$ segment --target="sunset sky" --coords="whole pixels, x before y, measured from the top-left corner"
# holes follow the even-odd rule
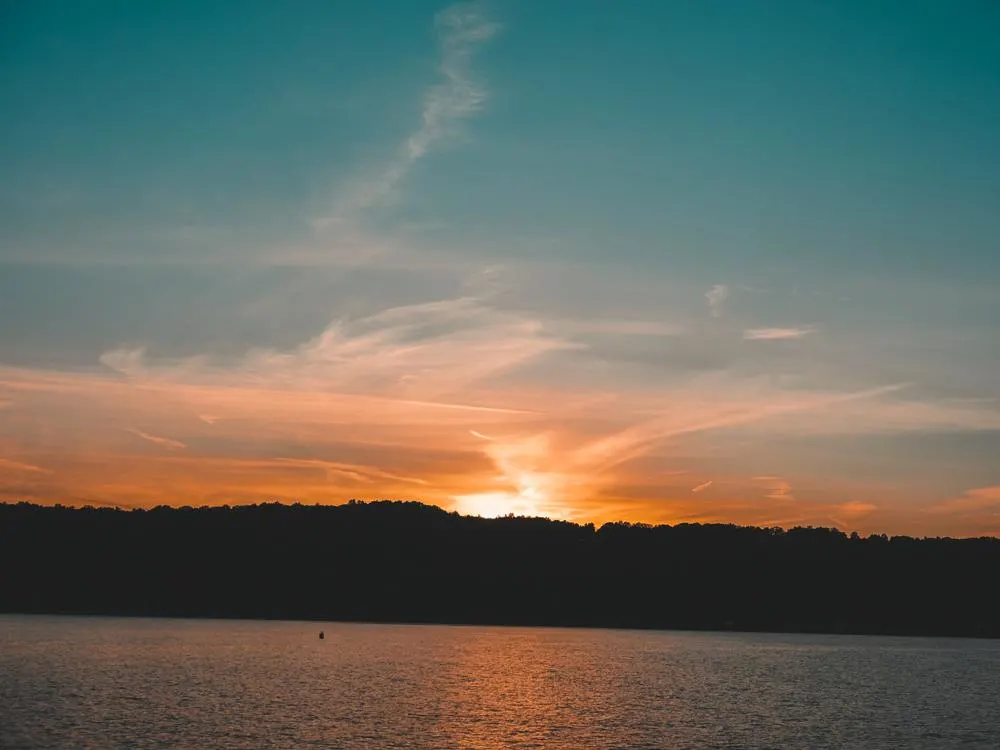
[[[133,506],[413,498],[469,513],[529,513],[583,521],[715,521],[927,535],[1000,534],[1000,4],[992,1],[516,0],[448,5],[432,2],[19,0],[0,11],[0,499]]]

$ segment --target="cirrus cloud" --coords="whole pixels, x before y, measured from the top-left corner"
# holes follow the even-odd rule
[[[717,318],[722,317],[724,310],[724,305],[730,294],[730,288],[724,284],[715,284],[704,295],[708,303],[711,315]]]
[[[800,339],[811,334],[815,333],[815,328],[808,326],[802,326],[798,327],[769,327],[748,329],[744,331],[743,339],[747,340],[783,340]]]
[[[154,444],[169,450],[182,450],[186,448],[186,444],[180,441],[164,437],[151,434],[135,428],[131,428],[126,430],[146,441]]]
[[[471,64],[474,53],[501,30],[502,25],[491,17],[482,2],[461,2],[448,7],[438,13],[435,19],[440,54],[439,69],[442,80],[425,91],[421,113],[421,125],[406,138],[396,157],[385,166],[366,176],[349,183],[331,215],[314,218],[312,224],[316,229],[339,228],[353,223],[367,210],[389,201],[396,187],[404,180],[416,163],[435,148],[460,133],[460,123],[478,113],[485,104],[489,93],[485,85],[475,74]]]

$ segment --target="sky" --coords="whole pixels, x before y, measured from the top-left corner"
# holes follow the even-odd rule
[[[145,506],[413,498],[465,513],[544,515],[578,521],[717,522],[935,536],[1000,536],[1000,6],[990,0],[929,1],[562,0],[441,3],[412,0],[379,3],[14,0],[0,13],[0,501]]]

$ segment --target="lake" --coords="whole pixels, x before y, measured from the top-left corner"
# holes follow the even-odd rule
[[[1000,641],[879,637],[237,621],[0,615],[0,748],[18,748],[406,748],[756,748],[1000,748]]]

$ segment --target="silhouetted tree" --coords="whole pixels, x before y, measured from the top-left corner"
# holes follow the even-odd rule
[[[0,504],[0,611],[17,612],[433,622],[1000,636],[1000,599],[992,593],[1000,574],[1000,540],[862,536],[825,528],[760,528],[721,524],[650,525],[615,522],[599,527],[540,518],[506,517],[491,520],[462,516],[413,501],[350,502],[340,506],[286,505],[156,508],[148,510]]]

